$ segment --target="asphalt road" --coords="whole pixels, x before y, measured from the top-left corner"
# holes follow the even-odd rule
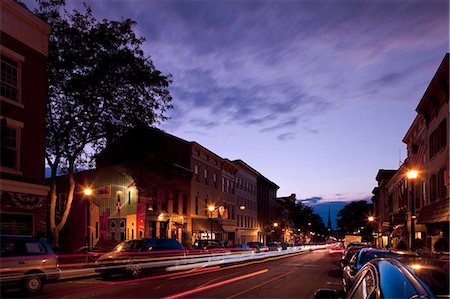
[[[339,255],[329,255],[327,251],[317,251],[313,252],[300,253],[286,257],[279,257],[228,266],[205,268],[183,273],[173,273],[154,276],[145,276],[141,278],[131,280],[125,276],[116,276],[106,280],[96,277],[54,283],[46,285],[40,295],[33,298],[190,298],[312,298],[316,289],[323,287],[340,289],[342,285],[339,270]],[[20,294],[14,291],[3,295],[7,297],[20,298]]]

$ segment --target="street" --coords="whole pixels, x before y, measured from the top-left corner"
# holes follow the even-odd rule
[[[46,285],[41,294],[32,298],[173,298],[312,298],[316,289],[321,287],[336,288],[342,288],[338,268],[339,255],[329,255],[327,250],[319,250],[311,252],[299,253],[288,256],[276,257],[220,267],[215,266],[182,273],[173,273],[154,276],[143,276],[142,278],[129,280],[127,276],[116,276],[106,280],[96,277],[63,281]],[[15,290],[9,290],[2,298],[20,298],[22,294]]]

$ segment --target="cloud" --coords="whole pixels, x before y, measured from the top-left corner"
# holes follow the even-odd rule
[[[321,197],[315,196],[317,197],[312,197],[304,199],[301,199],[297,200],[305,204],[316,204],[323,199],[321,198],[323,197]]]

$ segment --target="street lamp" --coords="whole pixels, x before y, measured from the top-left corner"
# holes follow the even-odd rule
[[[244,209],[245,211],[246,207],[245,205],[241,205],[240,204],[239,209],[243,211]]]
[[[208,210],[210,213],[211,228],[210,233],[210,238],[212,241],[213,225],[213,213],[215,210],[215,206],[213,205],[209,205],[208,208]]]
[[[276,222],[274,223],[273,224],[273,225],[275,228],[278,227],[278,223]]]
[[[93,240],[91,241],[90,234],[91,236],[90,227],[90,220],[91,216],[90,211],[90,207],[91,203],[89,201],[88,204],[86,208],[86,235],[85,239],[86,245],[86,252],[89,252],[90,250],[91,242],[92,244],[93,246]],[[90,188],[84,188],[83,191],[84,196],[85,196],[89,197],[93,195],[93,190]]]
[[[411,230],[410,245],[410,249],[413,250],[415,238],[415,217],[416,219],[415,213],[415,209],[414,188],[415,180],[418,176],[418,171],[416,170],[409,170],[406,174],[407,178],[411,183]]]
[[[368,219],[369,222],[373,222],[374,221],[374,217],[373,216],[369,216]]]
[[[91,196],[93,194],[93,190],[89,188],[85,188],[83,191],[84,195],[87,196]]]

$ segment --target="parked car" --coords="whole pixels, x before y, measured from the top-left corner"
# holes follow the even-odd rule
[[[223,241],[217,240],[196,240],[194,243],[194,249],[210,249],[225,248],[224,243]]]
[[[372,299],[387,298],[435,298],[434,294],[416,273],[397,260],[390,258],[373,259],[366,263],[357,274],[355,277],[355,282],[347,292],[334,289],[320,289],[315,292],[314,298],[347,298],[364,299],[368,298]]]
[[[59,267],[58,257],[46,240],[29,237],[1,236],[0,277],[0,284],[1,288],[18,287],[23,291],[30,294],[39,292],[46,283],[59,279],[61,271]]]
[[[273,242],[271,242],[267,244],[267,246],[270,252],[271,251],[281,251],[282,249],[281,245],[279,243]]]
[[[447,255],[446,259],[435,258],[429,257],[402,257],[398,259],[401,262],[406,266],[414,271],[414,272],[430,289],[436,297],[450,298],[450,294],[449,265],[450,262]]]
[[[402,252],[398,252],[387,250],[371,248],[361,248],[359,252],[352,257],[350,261],[343,269],[343,285],[344,291],[348,291],[350,288],[354,280],[357,273],[362,267],[365,264],[369,261],[376,258],[390,258],[411,257],[418,256],[413,253]]]
[[[340,262],[341,270],[342,272],[344,268],[344,267],[348,265],[353,256],[359,253],[359,251],[364,247],[358,247],[354,246],[356,247],[350,247],[342,257]]]
[[[251,248],[253,248],[255,252],[259,253],[260,252],[266,252],[270,249],[261,242],[248,242],[247,245]]]
[[[145,239],[136,239],[123,242],[117,245],[112,251],[101,256],[95,263],[95,271],[104,277],[108,277],[114,274],[128,274],[134,277],[140,276],[143,271],[160,269],[166,266],[162,261],[172,260],[174,263],[185,258],[186,254],[185,250],[178,240],[163,238],[159,239],[155,238],[147,238]]]
[[[236,252],[240,253],[253,252],[252,248],[251,248],[246,244],[234,244],[226,247],[228,250],[234,253]]]

